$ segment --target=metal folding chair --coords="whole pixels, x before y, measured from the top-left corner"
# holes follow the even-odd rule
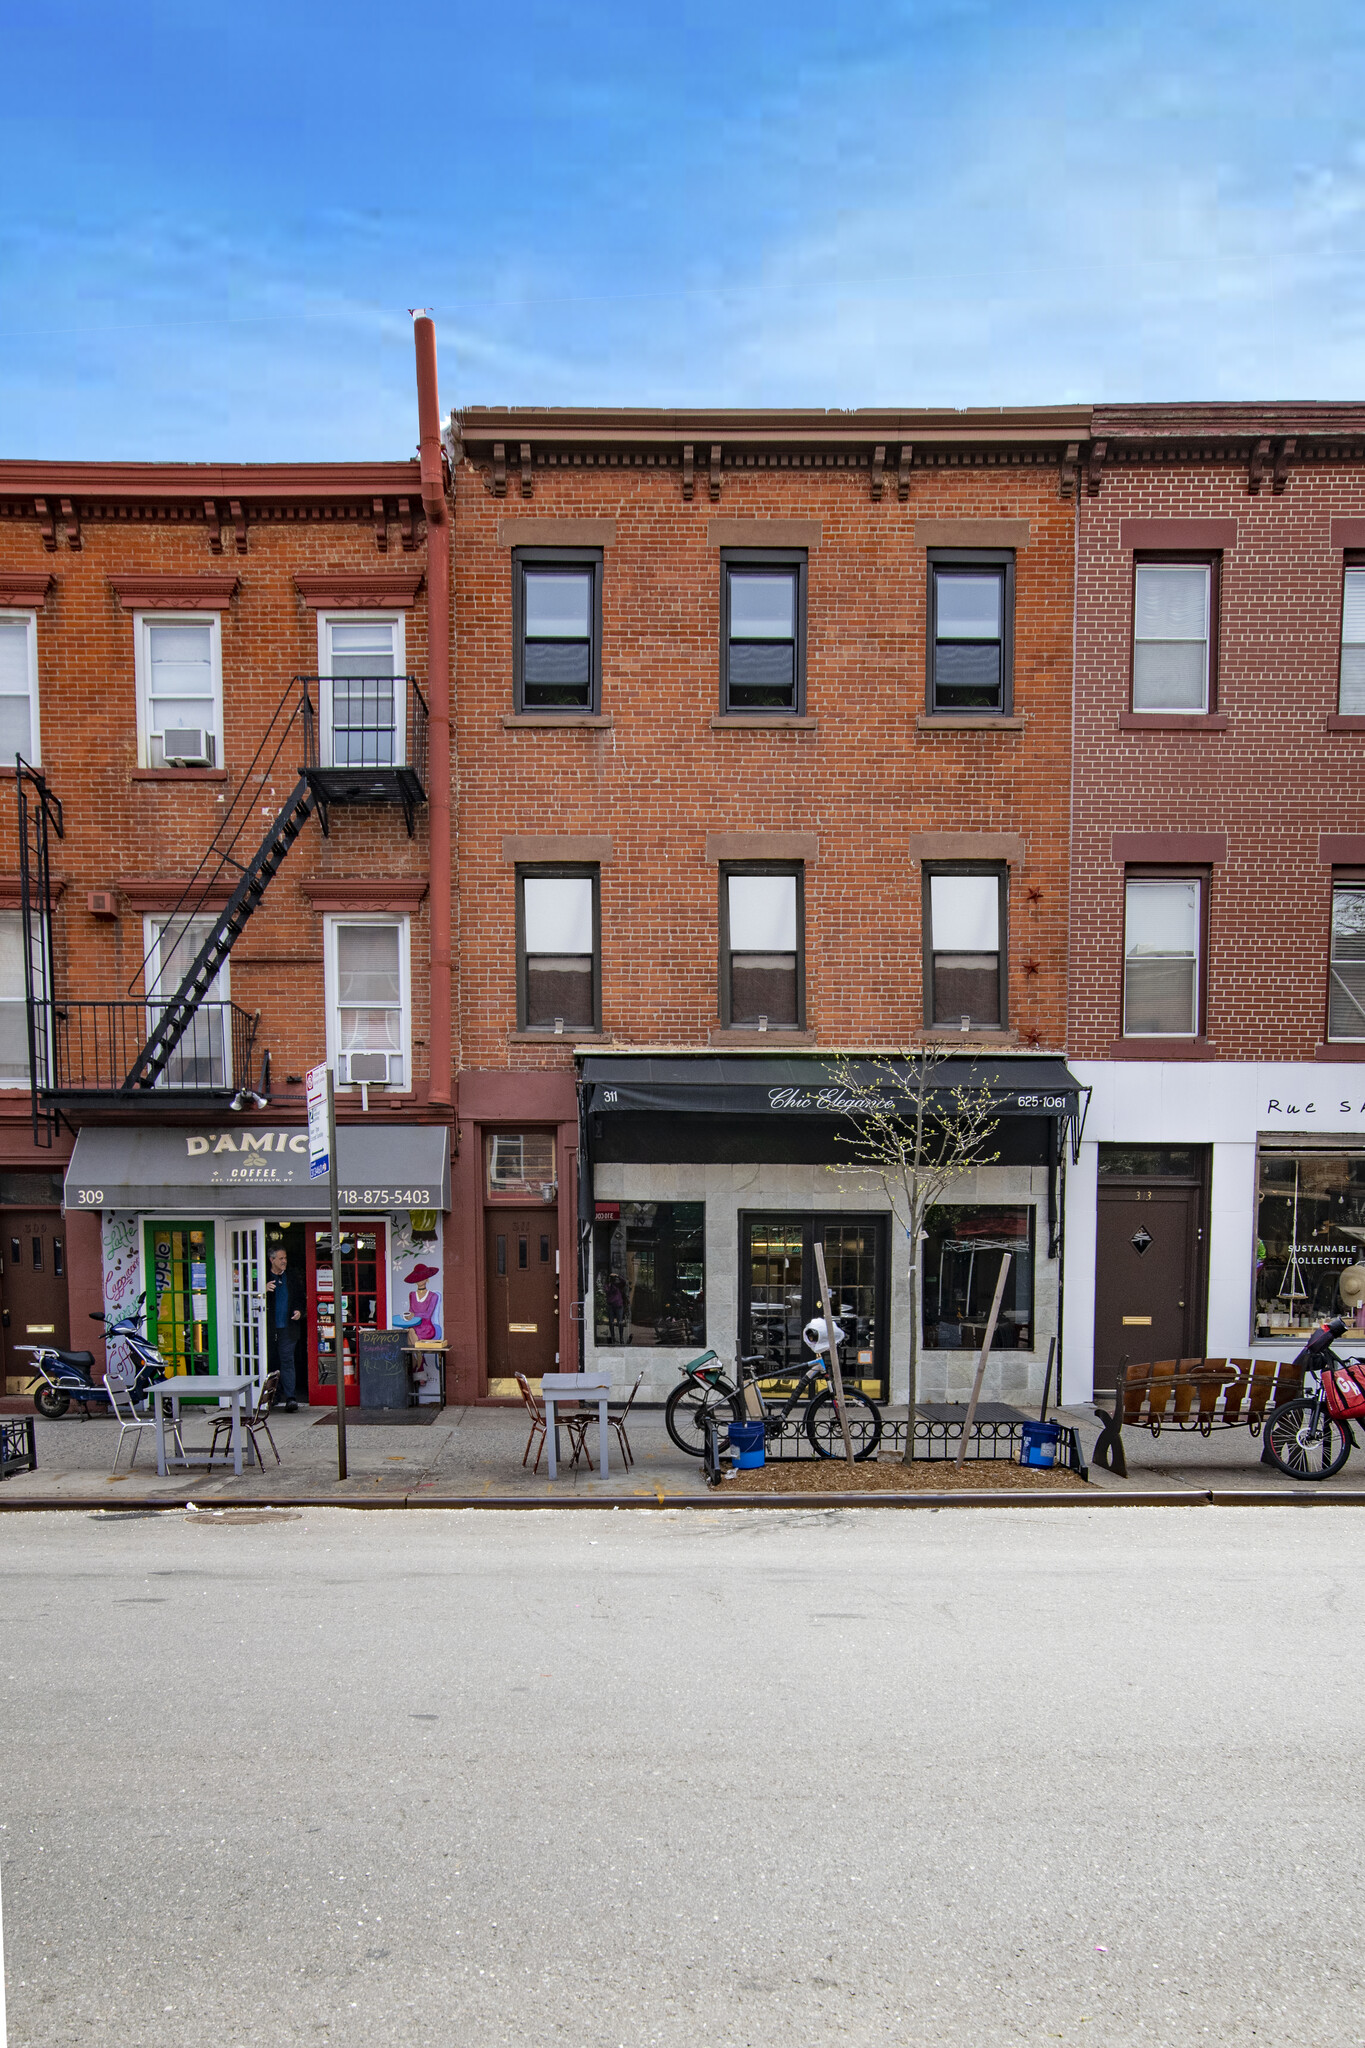
[[[532,1475],[537,1474],[546,1434],[546,1417],[543,1403],[532,1390],[526,1376],[518,1371],[514,1376],[518,1385],[524,1405],[531,1418],[531,1426],[523,1459],[524,1468],[534,1443],[537,1451]],[[587,1458],[586,1433],[589,1424],[595,1419],[596,1411],[586,1409],[566,1410],[556,1407],[556,1422],[566,1429],[572,1449],[571,1468],[577,1466],[581,1454]]]
[[[281,1461],[269,1426],[268,1417],[278,1397],[280,1382],[280,1372],[275,1371],[268,1374],[262,1383],[255,1408],[243,1414],[243,1429],[249,1437],[258,1466],[264,1469],[257,1436],[257,1431],[264,1432],[279,1465]],[[209,1456],[210,1463],[219,1450],[220,1440],[225,1458],[231,1453],[232,1410],[220,1410],[213,1419]]]

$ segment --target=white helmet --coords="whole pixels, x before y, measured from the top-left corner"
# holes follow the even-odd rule
[[[815,1317],[808,1322],[803,1331],[803,1340],[811,1351],[817,1354],[826,1353],[830,1347],[826,1324],[823,1317]],[[844,1334],[835,1320],[835,1345],[843,1341]]]

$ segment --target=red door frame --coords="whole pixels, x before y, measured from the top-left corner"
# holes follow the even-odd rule
[[[385,1219],[364,1217],[342,1225],[343,1261],[343,1288],[350,1310],[342,1329],[343,1362],[347,1407],[359,1406],[355,1310],[359,1308],[363,1317],[360,1327],[382,1329],[388,1326],[387,1287],[387,1228]],[[318,1236],[330,1236],[330,1225],[310,1222],[304,1226],[307,1294],[307,1362],[309,1401],[313,1406],[335,1406],[335,1383],[322,1384],[319,1378],[318,1347],[318,1306],[319,1300],[317,1244]],[[354,1286],[355,1264],[354,1253],[348,1261],[344,1248],[349,1235],[372,1231],[375,1237],[375,1293],[360,1298]],[[323,1262],[327,1284],[320,1298],[330,1303],[330,1254]],[[371,1298],[374,1303],[373,1319],[363,1314]]]

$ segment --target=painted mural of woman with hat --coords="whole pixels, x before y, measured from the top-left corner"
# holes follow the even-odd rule
[[[405,1277],[403,1284],[411,1286],[408,1313],[396,1313],[393,1318],[395,1327],[410,1329],[417,1343],[440,1341],[442,1333],[439,1319],[440,1295],[427,1284],[440,1270],[419,1261]]]

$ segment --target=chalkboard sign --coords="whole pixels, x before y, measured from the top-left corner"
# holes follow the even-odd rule
[[[406,1409],[410,1404],[411,1396],[409,1365],[413,1355],[408,1346],[406,1330],[376,1330],[362,1328],[359,1332],[359,1402],[362,1409]]]

